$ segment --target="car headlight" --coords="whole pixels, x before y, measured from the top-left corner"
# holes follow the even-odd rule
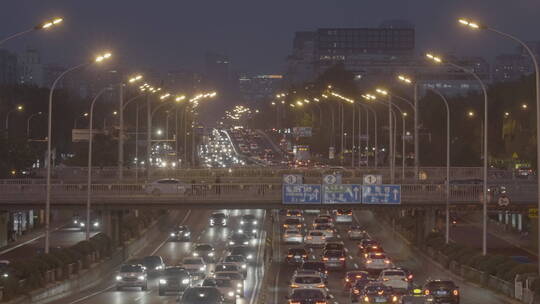
[[[229,244],[230,245],[234,245],[235,244],[234,241],[230,241]]]
[[[171,233],[170,235],[171,237],[175,237],[175,233]]]
[[[253,234],[256,234],[257,232],[256,228],[255,230],[254,228],[252,231]]]
[[[85,227],[85,223],[81,222],[80,225],[81,227]]]
[[[73,221],[74,224],[78,224],[78,221],[76,220]]]
[[[248,245],[249,243],[250,242],[246,241],[242,243],[245,245]]]
[[[242,283],[238,283],[237,286],[239,288],[241,288],[243,286]]]
[[[242,233],[244,232],[243,229],[239,229],[238,232],[239,233],[243,234]]]
[[[182,285],[183,283],[184,285],[189,284],[189,279],[183,279],[182,281]]]
[[[246,265],[244,263],[241,267],[242,269],[246,269]]]
[[[190,232],[186,232],[185,231],[184,236],[189,236],[190,234]]]
[[[201,268],[200,266],[200,271],[205,271],[206,267],[207,266],[202,266]]]
[[[140,276],[139,275],[138,280],[144,280],[145,278],[145,276]]]
[[[231,291],[229,291],[228,294],[229,297],[234,297],[235,293]]]
[[[210,252],[209,254],[208,252],[208,256],[213,257],[214,256],[214,252]]]
[[[163,269],[163,266],[161,265],[158,266],[157,267],[156,265],[155,270],[159,270]]]
[[[249,260],[253,258],[253,256],[254,255],[251,254],[247,255],[247,259],[249,259]]]
[[[193,252],[193,256],[197,256],[196,257],[200,255],[196,252]]]
[[[244,221],[240,221],[240,224],[243,225],[244,223]]]
[[[159,284],[167,284],[167,280],[163,279],[160,279],[159,282]]]
[[[256,225],[258,224],[258,221],[254,221],[253,224]]]
[[[99,227],[99,222],[96,222],[92,225],[95,227]]]
[[[9,274],[8,273],[4,273],[1,275],[5,278],[9,277]]]
[[[116,280],[118,281],[122,280],[122,277],[120,276],[116,276]]]

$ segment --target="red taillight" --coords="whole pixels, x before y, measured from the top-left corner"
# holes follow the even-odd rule
[[[349,278],[345,278],[346,283],[347,282],[350,282],[350,279]]]
[[[342,257],[338,259],[341,261],[345,261],[345,259],[346,258]]]
[[[289,254],[288,257],[291,258],[294,256],[291,254]]]
[[[425,295],[429,295],[430,293],[430,291],[429,290],[425,290],[424,293]]]
[[[457,290],[453,290],[453,294],[454,296],[458,296],[459,295],[459,291]]]
[[[323,261],[328,261],[328,258],[327,257],[323,257]]]

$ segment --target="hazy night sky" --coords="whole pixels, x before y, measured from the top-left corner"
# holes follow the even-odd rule
[[[525,40],[540,40],[540,33],[536,29],[540,29],[540,0],[429,0],[277,0],[271,1],[243,0],[55,0],[3,0],[0,9],[0,38],[25,29],[50,16],[60,15],[66,18],[64,26],[47,33],[35,33],[4,45],[6,49],[19,50],[27,46],[37,47],[43,54],[45,63],[74,64],[104,48],[112,50],[120,64],[136,69],[149,67],[161,70],[184,68],[202,70],[205,52],[210,50],[230,55],[234,70],[251,72],[272,73],[283,72],[286,55],[291,53],[293,33],[300,30],[311,30],[321,27],[377,27],[381,21],[389,19],[405,19],[415,23],[417,34],[417,53],[427,49],[456,52],[465,55],[480,55],[490,59],[498,53],[512,51],[515,44],[489,33],[473,33],[458,26],[455,19],[461,16],[471,16],[495,27],[517,35]]]

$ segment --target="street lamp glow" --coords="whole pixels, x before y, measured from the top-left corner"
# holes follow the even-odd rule
[[[388,91],[383,89],[377,88],[376,91],[378,93],[385,96],[388,95]]]
[[[186,99],[186,96],[182,95],[181,96],[177,96],[175,99],[176,102],[179,102]]]
[[[296,103],[298,106],[302,106],[304,104],[300,101],[298,101]]]
[[[509,112],[505,112],[504,114],[505,118],[509,117],[510,113]]]
[[[459,23],[465,26],[467,26],[474,29],[480,29],[481,27],[478,23],[470,21],[462,18],[458,20]]]
[[[84,117],[88,117],[89,113],[84,113],[83,115]]]
[[[107,52],[108,53],[105,53],[96,57],[95,60],[96,63],[99,63],[105,60],[110,58],[111,56],[112,58],[112,54]]]
[[[166,99],[171,96],[169,93],[167,93],[160,96],[161,101],[162,100]]]
[[[159,130],[156,130],[156,134],[159,136],[160,136],[164,133],[163,132],[161,129],[157,129]]]
[[[56,18],[45,22],[40,25],[36,26],[35,29],[48,29],[54,26],[58,25],[63,22],[63,18]]]
[[[528,105],[525,103],[521,105],[521,108],[525,110],[528,108]]]
[[[406,76],[404,75],[399,75],[398,78],[399,80],[407,83],[410,84],[412,83],[412,80]]]
[[[113,113],[112,114],[116,116],[118,113],[117,111],[113,111]]]
[[[473,111],[469,111],[467,114],[468,117],[471,118],[475,116],[475,113]]]
[[[274,106],[277,104],[275,102],[271,102],[271,105]]]
[[[143,77],[142,75],[138,75],[134,77],[133,77],[130,79],[129,80],[130,83],[133,83],[142,79]]]
[[[407,118],[408,114],[407,112],[403,112],[402,114],[405,118],[406,116]]]
[[[24,109],[25,108],[21,105],[18,105],[16,109],[18,110],[16,111],[23,111]]]
[[[442,63],[442,61],[441,57],[439,57],[429,53],[428,54],[427,52],[426,57],[437,63]]]

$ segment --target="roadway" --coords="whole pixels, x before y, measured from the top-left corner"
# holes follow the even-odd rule
[[[476,285],[462,281],[457,277],[429,260],[415,254],[409,245],[400,238],[392,235],[391,230],[374,220],[372,213],[368,211],[355,211],[354,222],[366,228],[372,237],[381,243],[383,247],[395,264],[409,269],[414,275],[414,283],[421,286],[427,279],[449,279],[454,281],[460,288],[462,304],[472,304],[485,303],[496,304],[511,303],[508,299]],[[302,247],[302,245],[286,245],[281,242],[278,250],[280,260],[276,284],[277,288],[273,289],[273,303],[284,303],[285,296],[289,293],[288,284],[296,267],[285,264],[284,259],[288,249]],[[329,293],[331,297],[329,303],[336,304],[350,303],[349,294],[344,291],[343,281],[346,271],[329,271]],[[350,241],[347,237],[346,226],[338,224],[338,238],[344,242],[347,250],[347,270],[362,269],[358,254],[356,241]],[[315,249],[309,254],[309,259],[317,259],[322,253],[322,249]],[[306,224],[310,225],[315,216],[309,214],[305,219]],[[281,222],[284,217],[280,217]]]
[[[191,255],[191,247],[195,242],[208,243],[212,244],[218,253],[217,260],[226,254],[226,241],[229,233],[239,226],[239,217],[244,214],[254,214],[262,223],[265,214],[264,210],[252,210],[242,211],[232,209],[228,228],[209,228],[208,219],[212,210],[191,210],[175,211],[178,215],[178,224],[188,225],[191,230],[193,242],[168,242],[169,231],[163,231],[162,235],[150,243],[133,258],[141,258],[148,255],[161,255],[168,266],[180,264],[183,258]],[[120,291],[115,291],[115,269],[96,286],[78,294],[56,301],[55,304],[91,304],[116,303],[120,304],[143,303],[147,304],[156,303],[176,303],[177,295],[158,296],[158,278],[150,278],[147,292],[136,289],[127,289]],[[261,281],[262,257],[259,250],[257,266],[249,266],[248,273],[245,283],[245,298],[237,300],[237,304],[250,304],[254,302]],[[207,271],[211,271],[215,264],[211,264]]]

